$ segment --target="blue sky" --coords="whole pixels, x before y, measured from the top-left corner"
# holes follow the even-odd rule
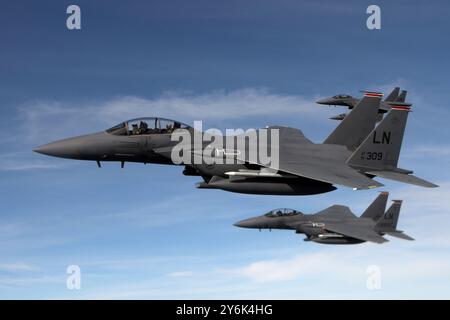
[[[0,14],[0,125],[0,197],[2,205],[0,224],[0,298],[74,299],[119,298],[320,298],[450,298],[449,173],[448,91],[449,5],[446,1],[378,1],[382,14],[382,30],[370,31],[365,27],[367,1],[179,1],[77,1],[82,13],[82,30],[70,31],[65,28],[67,1],[16,1],[3,4]],[[253,128],[277,124],[300,128],[312,141],[321,142],[337,123],[327,119],[345,110],[314,105],[315,99],[339,93],[360,94],[358,90],[390,91],[396,84],[407,90],[413,110],[409,118],[399,165],[441,186],[437,189],[425,189],[383,180],[392,197],[405,200],[398,226],[417,239],[413,243],[395,239],[383,245],[329,246],[302,242],[303,237],[288,231],[259,232],[232,227],[233,222],[279,207],[290,207],[312,213],[336,203],[348,205],[358,215],[381,190],[355,191],[344,188],[324,195],[297,197],[239,195],[216,190],[195,190],[196,177],[184,177],[179,167],[127,164],[123,171],[117,163],[105,164],[99,170],[94,163],[44,157],[31,151],[34,146],[74,135],[103,130],[123,120],[141,116],[162,116],[189,122],[203,119],[205,127],[228,128]],[[82,290],[66,289],[67,265],[80,265],[82,277]],[[366,289],[367,269],[371,264],[381,267],[381,290]]]

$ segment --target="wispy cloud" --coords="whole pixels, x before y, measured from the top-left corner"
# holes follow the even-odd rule
[[[30,149],[28,152],[17,152],[5,154],[0,155],[0,171],[24,171],[44,169],[54,169],[61,168],[69,164],[54,161],[50,159],[45,160],[39,160],[33,159],[33,155]]]
[[[27,135],[29,141],[35,141],[44,139],[63,137],[76,133],[84,133],[88,130],[96,130],[103,129],[130,118],[150,116],[157,116],[177,119],[181,121],[190,122],[194,120],[221,120],[251,117],[277,116],[282,115],[286,117],[293,115],[299,115],[318,118],[317,113],[317,108],[312,98],[307,98],[302,96],[273,93],[266,89],[259,89],[250,88],[232,91],[219,90],[208,93],[196,94],[185,92],[166,92],[155,98],[147,98],[132,96],[122,96],[103,101],[78,105],[52,101],[37,101],[29,104],[21,109],[21,115],[24,120],[23,130]]]
[[[0,264],[0,271],[20,271],[18,272],[25,271],[36,271],[37,269],[36,267],[28,264],[20,263],[11,263],[9,264]]]
[[[388,281],[403,281],[409,279],[420,280],[445,276],[450,272],[450,260],[446,257],[441,257],[425,252],[418,253],[410,249],[400,248],[380,250],[372,245],[365,244],[361,247],[337,253],[330,250],[322,251],[318,253],[299,255],[293,258],[257,261],[234,271],[238,274],[255,282],[277,282],[312,277],[316,278],[320,277],[324,278],[326,273],[345,279],[356,277],[364,279],[367,267],[372,264],[378,265]],[[398,261],[403,261],[408,264],[408,268],[403,264],[399,264]],[[389,256],[384,256],[388,250]],[[365,252],[360,251],[363,246]],[[395,259],[390,255],[395,254]]]
[[[442,159],[442,157],[448,157],[450,154],[450,144],[432,144],[428,145],[423,145],[417,146],[410,148],[404,152],[403,156],[410,158],[419,158],[438,159]]]
[[[326,272],[329,270],[329,266],[333,265],[333,273],[341,273],[345,269],[345,274],[349,273],[353,273],[355,266],[345,262],[345,260],[333,253],[314,253],[297,256],[293,258],[285,259],[265,260],[254,262],[244,267],[234,270],[238,274],[242,276],[258,282],[276,282],[289,280],[314,274],[318,274]]]
[[[12,161],[10,162],[0,161],[0,170],[5,171],[26,171],[30,170],[47,169],[55,169],[63,167],[63,165],[47,163],[43,162],[45,161],[41,161],[21,162],[23,163]]]
[[[173,277],[190,277],[194,275],[195,274],[191,271],[175,271],[177,272],[172,272],[167,274],[168,276]]]

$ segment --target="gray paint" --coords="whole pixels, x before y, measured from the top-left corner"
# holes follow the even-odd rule
[[[355,216],[348,207],[340,205],[334,205],[315,214],[304,214],[299,211],[288,209],[275,209],[264,215],[243,220],[233,224],[237,227],[259,229],[274,229],[293,230],[297,233],[306,235],[305,241],[312,241],[324,244],[355,244],[365,242],[383,243],[389,241],[383,237],[386,234],[406,240],[414,240],[402,231],[396,229],[401,206],[401,201],[395,200],[391,207],[385,212],[385,208],[388,192],[383,192],[372,203],[361,217]]]
[[[247,145],[245,150],[236,150],[242,153],[236,156],[237,163],[233,164],[185,164],[184,175],[200,177],[204,180],[196,185],[203,189],[219,189],[232,192],[252,194],[279,195],[307,195],[324,193],[335,190],[337,185],[357,189],[369,189],[384,185],[372,179],[376,176],[426,187],[436,187],[436,185],[411,175],[412,171],[396,167],[406,124],[407,110],[391,110],[370,134],[368,132],[376,123],[379,98],[362,99],[350,113],[323,144],[316,144],[307,139],[299,129],[272,125],[268,130],[279,130],[279,143],[273,146],[270,141],[258,147],[272,147],[279,155],[279,166],[265,163],[259,159],[248,159],[249,152],[258,154],[257,150],[251,150]],[[186,128],[190,134],[194,133],[194,129],[177,121],[157,118],[144,118],[147,123],[157,123],[172,122],[172,129],[167,131],[165,127],[144,128],[141,134],[132,133],[138,127],[130,128],[131,124],[142,119],[130,120],[106,131],[57,141],[39,147],[33,150],[46,155],[64,158],[96,161],[100,167],[101,161],[117,161],[122,163],[131,162],[175,165],[171,159],[171,151],[178,141],[171,141],[171,132],[177,128]],[[390,143],[373,146],[370,139],[383,136],[384,132],[390,132]],[[375,151],[383,156],[381,161],[362,160],[362,155]],[[270,177],[253,176],[266,169],[277,170],[277,174]],[[190,156],[192,160],[197,150],[191,145]],[[202,148],[209,144],[205,141]]]

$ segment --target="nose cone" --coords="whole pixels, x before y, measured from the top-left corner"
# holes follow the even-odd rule
[[[317,104],[326,105],[331,105],[335,103],[334,99],[330,98],[322,98],[324,99],[320,99],[316,101]]]
[[[258,218],[249,218],[251,219],[247,219],[234,223],[234,227],[235,226],[243,228],[260,228],[259,223],[258,224],[259,220]]]
[[[79,155],[79,144],[74,141],[66,140],[62,140],[42,145],[32,150],[35,152],[40,153],[46,155],[57,157],[68,158],[74,158],[76,159]]]
[[[337,115],[329,118],[332,120],[336,120],[340,121],[345,119],[344,118],[346,117],[346,114],[345,113]]]
[[[73,159],[81,159],[92,160],[101,159],[104,153],[104,142],[102,138],[103,134],[99,132],[98,134],[94,134],[82,136],[61,140],[43,145],[32,150],[35,152],[47,155],[57,157]]]

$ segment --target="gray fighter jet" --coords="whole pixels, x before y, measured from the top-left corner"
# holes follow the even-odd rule
[[[407,240],[415,240],[401,231],[396,229],[402,201],[400,200],[394,200],[390,208],[385,212],[386,204],[388,196],[388,192],[382,192],[364,212],[360,217],[355,216],[347,206],[337,205],[332,206],[315,214],[304,214],[299,211],[291,209],[275,209],[261,216],[255,217],[238,222],[233,225],[244,228],[269,229],[283,229],[294,230],[298,233],[306,235],[305,241],[312,241],[324,244],[356,244],[365,242],[383,243],[389,241],[382,236],[387,235]]]
[[[249,154],[260,154],[246,145],[221,153],[224,158],[233,157],[235,161],[230,164],[211,163],[206,161],[196,164],[191,161],[187,163],[175,163],[172,158],[172,151],[179,141],[172,141],[172,135],[181,132],[191,135],[195,133],[195,129],[178,121],[159,118],[148,118],[129,120],[102,132],[57,141],[38,147],[33,151],[44,154],[64,158],[96,161],[99,168],[102,161],[119,161],[123,167],[125,162],[132,162],[166,164],[176,164],[184,166],[183,175],[203,177],[203,181],[198,184],[197,188],[218,189],[240,193],[282,195],[308,195],[328,192],[336,189],[336,184],[356,189],[367,189],[383,186],[372,178],[376,176],[407,183],[428,187],[437,186],[411,175],[412,171],[396,168],[398,160],[407,118],[410,108],[410,104],[395,104],[375,129],[382,94],[368,92],[323,143],[316,144],[307,139],[300,130],[288,127],[274,126],[267,128],[279,131],[279,141],[267,143],[268,150],[274,150],[279,156],[279,165],[268,164],[259,158],[249,158]],[[201,151],[194,145],[187,152],[194,155]]]
[[[349,95],[345,94],[341,94],[331,97],[321,99],[315,102],[322,105],[347,106],[350,110],[357,105],[360,100]],[[379,113],[380,113],[379,120],[381,121],[383,113],[385,113],[390,110],[391,105],[389,104],[393,102],[404,103],[406,98],[407,91],[403,89],[399,95],[400,89],[399,87],[395,87],[391,93],[385,98],[385,100],[380,102]],[[343,113],[332,117],[329,119],[342,121],[347,114]]]
[[[255,183],[262,182],[263,178],[271,177],[273,185],[272,194],[277,190],[283,190],[284,194],[296,194],[287,192],[290,185],[283,185],[283,179],[291,179],[291,183],[300,182],[298,192],[305,190],[311,192],[311,185],[317,188],[323,187],[323,192],[332,190],[326,190],[327,183],[330,189],[335,185],[347,186],[357,190],[379,187],[383,185],[372,179],[376,176],[397,181],[425,187],[437,187],[437,185],[411,175],[412,171],[403,169],[397,167],[403,136],[411,104],[393,104],[391,109],[377,127],[373,129],[376,121],[379,103],[382,95],[377,93],[366,93],[358,104],[330,135],[326,138],[322,144],[315,144],[306,138],[300,130],[291,128],[273,127],[279,129],[280,135],[279,145],[275,148],[279,156],[279,162],[277,167],[266,164],[259,159],[250,159],[247,154],[256,154],[256,150],[239,150],[234,157],[243,162],[259,167],[253,169],[249,168],[225,172],[229,179],[217,176],[202,187],[223,189],[230,191],[251,193],[254,188],[269,186]],[[266,169],[278,170],[270,176]]]

